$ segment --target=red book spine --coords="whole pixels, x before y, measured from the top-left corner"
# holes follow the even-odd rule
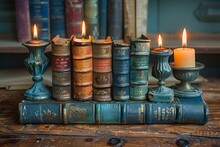
[[[29,0],[15,0],[16,14],[16,16],[17,38],[19,42],[23,42],[31,39],[31,28],[30,23],[29,6]]]
[[[71,37],[71,35],[74,35],[78,37],[81,37],[81,30],[82,30],[81,26],[83,19],[83,0],[65,0],[66,7],[65,5],[66,11],[66,29],[67,37]]]

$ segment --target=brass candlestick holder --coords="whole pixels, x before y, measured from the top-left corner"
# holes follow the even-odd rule
[[[158,48],[160,49],[155,49],[151,51],[151,54],[155,57],[155,61],[152,70],[152,76],[158,79],[158,87],[152,88],[149,89],[149,91],[148,96],[150,101],[157,102],[165,102],[169,103],[174,101],[174,94],[173,90],[165,86],[165,79],[167,79],[171,74],[171,68],[168,62],[169,56],[173,54],[172,50],[164,48]]]
[[[173,70],[173,74],[176,79],[180,81],[180,84],[174,86],[174,95],[177,97],[185,97],[183,98],[189,97],[187,98],[201,96],[202,92],[198,87],[194,85],[193,86],[189,83],[197,79],[198,75],[199,75],[199,71],[203,69],[205,67],[204,64],[197,62],[195,67],[189,67],[183,68],[175,67],[174,63],[172,63],[170,64]]]

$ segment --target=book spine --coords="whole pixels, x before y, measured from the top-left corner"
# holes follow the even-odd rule
[[[92,84],[93,83],[92,79],[93,75],[92,70],[93,72],[92,59],[92,48],[91,41],[87,42],[78,42],[74,40],[77,38],[73,37],[72,40],[72,48],[71,46],[72,54],[72,67],[73,75],[72,73],[73,83],[73,95],[74,99],[83,101],[87,101],[92,99],[92,95],[93,91]]]
[[[106,40],[94,40],[92,41],[93,61],[93,99],[97,101],[111,101],[111,96],[112,76],[112,42],[110,38],[108,36]]]
[[[51,102],[33,102],[25,100],[24,100],[19,104],[20,122],[22,124],[33,124],[50,123],[54,124],[59,123],[63,123],[62,106],[62,104],[61,103]]]
[[[175,123],[178,115],[184,111],[187,111],[182,109],[182,111],[177,111],[176,106],[176,104],[162,103],[147,103],[146,106],[146,112],[145,110],[146,115],[145,122],[148,123],[152,124],[153,123]]]
[[[24,100],[19,104],[20,120],[21,124],[29,124],[34,123],[38,124],[43,123],[53,123],[76,124],[80,123],[91,124],[170,124],[179,123],[184,124],[205,124],[208,120],[208,108],[206,103],[187,103],[183,104],[179,103],[153,103],[145,101],[136,101],[114,102],[97,102],[93,101],[87,102],[74,101],[60,102],[51,101],[35,102]]]
[[[82,33],[82,27],[81,27],[83,19],[83,0],[65,0],[66,23],[66,33],[67,37],[72,37],[70,36],[74,35],[78,37],[82,37],[81,31]]]
[[[64,124],[74,124],[83,123],[90,124],[90,123],[94,124],[95,122],[95,103],[86,103],[72,102],[70,103],[65,103],[64,106],[63,112]]]
[[[99,38],[101,39],[105,39],[107,36],[107,0],[99,0]]]
[[[84,0],[84,17],[85,21],[87,24],[87,33],[88,35],[92,35],[95,39],[99,39],[99,14],[98,16],[99,12],[98,5],[98,0]]]
[[[123,103],[121,104],[122,114],[122,118],[121,123],[124,124],[141,124],[145,123],[146,112],[145,108],[146,110],[146,102],[139,103],[125,102],[127,103]]]
[[[29,2],[30,12],[30,16],[31,26],[34,26],[35,23],[38,27],[38,39],[45,40],[45,41],[49,41],[50,39],[50,26],[49,15],[50,17],[49,10],[49,4],[48,0],[30,0]]]
[[[206,123],[208,120],[208,112],[209,112],[207,104],[177,104],[177,106],[176,106],[178,114],[176,119],[176,123],[188,123],[188,124],[190,123],[201,124],[201,125]]]
[[[144,36],[140,36],[142,37],[132,40],[131,39],[130,64],[130,85],[130,96],[132,100],[145,100],[148,90],[148,75],[149,63],[150,45],[150,40]]]
[[[124,38],[135,38],[136,33],[135,29],[136,31],[135,20],[134,22],[135,18],[135,0],[124,0],[123,3],[124,1],[123,5],[124,3],[124,11],[123,9],[124,13]]]
[[[96,103],[95,108],[96,106],[96,123],[99,124],[121,124],[121,105],[120,103],[116,103],[112,102],[108,103],[104,102],[106,103]],[[109,115],[110,114],[112,115]]]
[[[50,0],[50,13],[51,29],[51,36],[52,38],[59,34],[62,37],[66,37],[65,26],[65,0]]]
[[[130,85],[129,81],[130,63],[130,45],[123,40],[116,40],[114,41],[113,50],[113,99],[116,100],[122,101],[127,100],[130,98],[130,91],[129,87]]]
[[[31,27],[30,22],[29,5],[29,0],[17,0],[15,1],[16,15],[16,20],[17,34],[17,38],[19,42],[23,42],[31,39]]]
[[[63,101],[70,100],[71,98],[71,66],[70,47],[70,39],[64,38],[60,38],[58,34],[57,36],[52,39],[52,95],[55,100]]]
[[[137,19],[135,19],[136,21],[136,38],[142,35],[142,34],[146,35],[147,33],[147,24],[148,8],[148,0],[135,0],[136,4],[135,2],[136,9],[135,7],[136,14],[135,12],[136,16],[134,17]]]
[[[114,39],[112,40],[121,39],[123,38],[123,7],[122,2],[123,4],[122,0],[108,0],[108,11],[107,9],[108,13],[108,35],[109,35]]]

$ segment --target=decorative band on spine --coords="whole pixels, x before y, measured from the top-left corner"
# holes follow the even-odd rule
[[[92,92],[93,90],[92,85],[84,86],[80,86],[74,85],[73,93],[74,97],[76,100],[85,101],[92,100]]]
[[[97,101],[111,101],[112,97],[111,99],[111,87],[107,87],[109,88],[93,88],[93,99]]]
[[[92,78],[93,76],[92,71],[88,71],[90,72],[73,72],[74,76],[73,79],[73,83],[74,85],[83,86],[88,85],[92,85],[93,79]]]
[[[52,71],[52,83],[56,85],[64,86],[71,85],[71,72],[69,71]]]
[[[112,85],[112,72],[100,72],[102,73],[98,72],[94,72],[93,75],[93,86],[97,88],[111,87]]]
[[[69,71],[71,68],[71,59],[69,55],[67,56],[58,56],[52,55],[52,70],[55,71]]]

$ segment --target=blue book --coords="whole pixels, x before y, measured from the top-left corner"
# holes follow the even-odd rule
[[[65,26],[66,25],[65,22],[65,0],[51,0],[50,3],[50,18],[51,34],[51,38],[56,37],[54,36],[58,35],[62,37],[66,37]]]
[[[116,100],[121,101],[128,100],[130,97],[130,88],[129,90],[130,82],[129,72],[130,70],[130,44],[124,40],[115,40],[113,44],[113,51],[112,49],[113,57],[113,63],[112,61],[113,68],[112,66],[113,72],[113,94],[113,99]]]
[[[208,120],[208,114],[209,110],[207,105],[201,96],[197,97],[191,98],[176,98],[176,101],[173,103],[154,103],[146,101],[130,101],[120,102],[116,101],[106,102],[102,102],[92,101],[88,102],[76,101],[72,100],[64,102],[60,102],[51,100],[43,101],[31,101],[23,100],[19,105],[20,119],[20,123],[25,124],[29,124],[52,123],[76,124],[80,123],[85,124],[170,124],[176,123],[199,124],[205,124]]]
[[[55,101],[46,101],[36,102],[25,100],[23,100],[19,105],[20,118],[20,122],[22,123],[29,124],[38,123],[36,124],[45,123],[63,123],[62,104],[63,103],[58,103]]]
[[[123,0],[108,0],[108,18],[107,16],[108,20],[108,35],[110,35],[111,36],[113,40],[120,39],[124,38],[123,37]]]
[[[49,4],[48,0],[31,0],[29,1],[30,11],[30,17],[31,25],[33,28],[34,24],[36,24],[38,28],[38,39],[44,40],[45,41],[49,41],[50,39],[50,29],[49,12]]]
[[[107,0],[99,0],[99,38],[101,39],[105,39],[107,36]]]

